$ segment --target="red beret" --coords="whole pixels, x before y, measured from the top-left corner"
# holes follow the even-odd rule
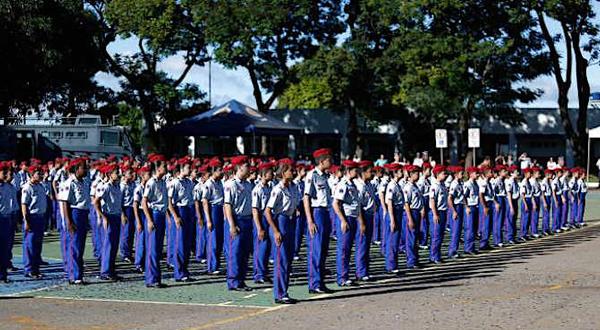
[[[10,164],[8,162],[4,162],[0,161],[0,171],[3,171],[11,168]]]
[[[550,169],[547,169],[543,172],[546,174],[554,174],[554,171]]]
[[[422,168],[418,166],[414,165],[407,165],[409,166],[405,166],[405,170],[409,173],[417,172],[421,172],[422,170]]]
[[[181,165],[190,164],[191,161],[190,160],[188,157],[185,157],[178,159],[176,163],[178,164],[176,165]]]
[[[228,173],[233,171],[233,167],[230,163],[230,165],[226,165],[223,169],[224,172]]]
[[[148,159],[149,162],[162,162],[166,161],[166,157],[163,155],[156,154],[152,154],[152,156],[149,156]]]
[[[342,163],[342,164],[344,167],[349,169],[356,168],[360,165],[359,164],[351,160],[344,160]]]
[[[41,168],[37,165],[36,166],[35,164],[30,166],[28,167],[28,171],[31,175],[32,174],[37,171],[41,171]]]
[[[71,170],[72,169],[81,165],[84,162],[80,159],[75,159],[71,161],[70,161],[68,166]]]
[[[274,168],[276,164],[273,162],[264,162],[260,164],[259,163],[258,169],[262,171],[265,170],[272,169]]]
[[[432,167],[430,163],[428,162],[424,162],[421,167],[423,168],[421,169],[427,169]]]
[[[524,169],[523,168],[523,173],[532,173],[532,169],[528,167]]]
[[[278,160],[278,164],[293,165],[294,165],[294,161],[292,159],[288,158],[285,158]]]
[[[373,162],[368,160],[363,160],[358,163],[360,168],[366,168],[371,167],[373,166]]]
[[[253,166],[250,166],[249,169],[250,172],[257,172],[257,167]]]
[[[338,171],[339,169],[340,171],[340,167],[336,165],[331,165],[330,169],[330,173],[334,173]]]
[[[446,167],[442,165],[436,165],[433,169],[433,174],[436,175],[442,172],[444,172],[446,171]]]
[[[116,158],[116,156],[114,155],[112,155],[108,157],[105,159],[109,162],[111,162],[115,160]]]
[[[216,157],[209,160],[207,165],[209,166],[207,167],[220,167],[222,166],[222,162],[217,158]]]
[[[231,165],[242,165],[248,162],[248,157],[243,155],[239,155],[241,156],[236,156],[231,158]]]
[[[394,172],[402,169],[403,168],[400,164],[396,163],[393,163],[389,164],[385,164],[388,166],[386,167],[388,171],[394,171]]]
[[[511,172],[519,171],[519,167],[515,165],[512,165],[508,167],[508,171]]]
[[[297,164],[296,165],[296,169],[298,170],[302,169],[306,169],[307,167],[307,166],[301,163]]]
[[[377,166],[373,167],[373,170],[376,171],[382,171],[383,169],[384,168],[380,166]]]
[[[579,171],[579,169],[577,168],[572,168],[571,167],[570,172],[574,174],[574,173],[578,173]]]
[[[204,165],[197,167],[197,171],[202,174],[206,173],[208,170],[208,166]]]
[[[502,165],[496,165],[494,169],[494,171],[499,172],[500,172],[507,169],[506,166]]]
[[[472,166],[470,167],[468,167],[467,170],[468,173],[480,173],[480,169],[476,167]]]
[[[330,156],[331,154],[331,149],[327,148],[321,148],[323,149],[319,149],[313,152],[313,157],[316,158],[323,156]]]
[[[118,169],[118,166],[114,164],[110,165],[107,165],[103,167],[104,172],[105,174],[109,174]]]

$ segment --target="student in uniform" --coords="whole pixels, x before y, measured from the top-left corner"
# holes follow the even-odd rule
[[[103,233],[102,219],[98,216],[94,207],[91,207],[89,213],[89,223],[91,231],[92,244],[93,250],[93,254],[96,260],[99,264],[101,262],[101,258],[103,242],[102,241],[104,236]],[[90,190],[90,197],[92,200],[96,198],[96,194],[98,190],[102,190],[103,185],[107,183],[108,179],[103,171],[97,168],[95,177],[91,183]]]
[[[144,227],[145,229],[146,224],[144,212],[142,206],[142,202],[145,185],[151,177],[150,172],[150,167],[145,166],[138,169],[138,174],[140,181],[135,187],[133,201],[133,208],[135,220],[135,237],[134,239],[135,249],[134,268],[137,273],[143,273],[145,265],[145,252],[146,248],[145,245],[146,237]]]
[[[497,176],[493,182],[494,198],[494,206],[495,208],[493,220],[493,228],[492,232],[493,238],[493,243],[495,248],[503,247],[503,237],[502,232],[507,214],[507,199],[506,184],[505,182],[508,171],[504,165],[497,165],[495,169]]]
[[[554,170],[554,177],[551,182],[552,196],[552,206],[553,222],[552,229],[555,235],[562,231],[561,225],[562,213],[562,206],[566,201],[563,195],[562,190],[562,186],[560,182],[560,177],[561,179],[563,169],[557,166]]]
[[[174,278],[176,282],[189,282],[194,280],[190,276],[188,267],[189,263],[190,254],[192,250],[192,236],[195,229],[196,220],[195,219],[194,199],[193,194],[194,184],[189,177],[192,165],[188,156],[177,160],[177,168],[178,176],[172,179],[171,184],[168,190],[168,208],[172,217],[172,224],[173,228],[171,237],[173,253]]]
[[[431,182],[432,181],[431,174],[431,164],[428,162],[424,162],[422,165],[422,174],[417,184],[421,190],[424,201],[423,202],[424,212],[426,217],[429,212],[429,201]],[[419,249],[425,250],[429,248],[428,244],[429,240],[429,223],[425,217],[420,223],[419,242]]]
[[[91,200],[90,195],[90,182],[86,179],[88,168],[86,161],[82,159],[75,159],[69,163],[69,171],[74,174],[65,182],[59,194],[59,198],[62,203],[63,215],[65,219],[64,224],[67,231],[67,268],[69,283],[77,285],[84,284],[83,280],[84,264],[83,255],[84,257],[89,212]]]
[[[222,181],[224,173],[221,162],[218,158],[214,158],[209,161],[208,165],[211,176],[206,182],[203,188],[202,197],[202,201],[208,234],[207,247],[207,270],[209,274],[216,275],[220,274],[220,259],[223,252],[224,236],[223,192],[223,186]]]
[[[295,228],[296,223],[293,218],[300,201],[300,196],[296,188],[292,186],[292,181],[294,177],[294,167],[288,163],[279,163],[277,171],[277,176],[280,180],[273,188],[266,206],[265,212],[265,216],[269,226],[269,231],[275,252],[273,276],[273,291],[275,304],[292,304],[297,303],[295,299],[289,297],[288,290],[291,271]]]
[[[204,165],[197,168],[198,176],[197,181],[194,187],[194,202],[196,214],[196,234],[195,257],[196,261],[202,264],[206,264],[207,258],[207,247],[208,233],[204,217],[204,213],[202,203],[202,193],[204,186],[210,175],[208,170],[208,166]]]
[[[340,181],[343,176],[343,171],[342,173],[341,167],[334,164],[329,170],[330,175],[327,181],[332,194],[335,190],[335,188]],[[333,207],[330,207],[329,210],[331,234],[331,239],[337,240],[337,229],[335,224],[337,220]],[[329,196],[329,202],[331,206],[333,201],[333,196]]]
[[[572,168],[571,171],[571,178],[568,182],[568,196],[570,212],[570,220],[568,224],[569,228],[576,228],[577,213],[579,209],[579,199],[580,195],[579,193],[580,187],[578,183],[579,177],[579,173],[580,173],[578,168]]]
[[[337,284],[341,287],[354,285],[354,283],[350,278],[350,264],[352,248],[357,230],[364,236],[366,227],[362,213],[358,189],[354,183],[359,173],[359,164],[351,160],[344,160],[342,164],[343,177],[337,185],[333,194],[333,208],[336,215],[336,219],[337,247],[336,252]]]
[[[153,176],[149,179],[144,188],[142,204],[146,221],[145,233],[146,237],[146,243],[145,283],[146,287],[159,288],[165,287],[161,280],[161,276],[160,261],[162,257],[163,243],[165,235],[166,217],[166,213],[168,205],[168,194],[166,184],[164,177],[167,171],[165,158],[161,155],[154,155],[148,159]]]
[[[377,189],[373,181],[374,172],[373,171],[373,161],[364,160],[358,163],[361,171],[360,177],[356,178],[354,182],[358,190],[362,215],[364,220],[365,228],[364,234],[357,230],[355,236],[356,252],[355,256],[356,270],[356,280],[365,282],[371,281],[369,268],[370,264],[370,247],[373,234],[373,230],[375,223],[375,216],[377,212]]]
[[[23,260],[25,277],[32,278],[41,278],[40,266],[44,232],[45,225],[47,221],[47,211],[49,191],[41,184],[42,175],[42,171],[40,167],[36,165],[32,165],[28,169],[30,176],[29,182],[25,183],[22,187],[21,200],[21,208],[23,219]]]
[[[16,231],[18,222],[22,219],[20,201],[21,192],[20,187],[15,185],[15,181],[13,177],[13,172],[11,169],[7,174],[6,182],[8,183],[7,189],[9,192],[8,194],[9,198],[8,200],[11,211],[11,218],[9,230],[9,234],[8,241],[9,239],[8,262],[8,269],[12,271],[19,271],[20,269],[15,266],[12,261],[13,257],[13,253],[12,253],[14,245]]]
[[[504,228],[505,232],[505,237],[508,245],[513,245],[515,244],[517,216],[518,216],[518,202],[520,194],[520,191],[518,183],[519,177],[519,167],[515,165],[510,165],[508,169],[510,176],[505,180],[505,184],[507,196],[507,209]]]
[[[331,227],[329,215],[330,200],[331,192],[328,183],[328,175],[326,172],[330,167],[332,163],[331,149],[319,149],[312,153],[315,160],[316,167],[307,174],[305,181],[305,188],[303,194],[303,202],[307,219],[308,232],[307,241],[307,260],[308,282],[309,293],[314,294],[331,293],[332,291],[327,288],[324,281],[325,273],[325,266],[328,250]]]
[[[523,170],[524,174],[524,178],[521,182],[520,186],[520,190],[522,199],[521,204],[521,227],[519,239],[520,242],[525,242],[529,237],[529,227],[531,219],[531,213],[533,205],[532,196],[532,188],[529,180],[530,180],[532,172],[530,167]]]
[[[530,219],[530,228],[531,234],[533,238],[539,238],[540,236],[538,232],[539,224],[539,217],[541,205],[541,188],[539,179],[541,171],[540,167],[531,167],[532,176],[529,181],[532,189],[532,205]]]
[[[381,206],[380,211],[380,229],[381,231],[380,236],[381,240],[380,247],[381,256],[385,257],[386,249],[386,241],[387,237],[386,234],[390,227],[386,225],[385,220],[387,209],[385,198],[386,189],[391,177],[390,172],[390,167],[393,164],[384,164],[385,174],[381,179],[377,188],[377,193],[379,202]]]
[[[276,164],[269,162],[259,164],[258,168],[260,179],[252,190],[252,215],[254,224],[253,231],[253,279],[256,284],[263,284],[271,281],[268,277],[268,260],[271,253],[271,241],[268,232],[268,224],[264,213],[271,191],[271,182],[273,179],[273,169]],[[289,162],[291,166],[294,162]]]
[[[381,245],[382,220],[383,208],[381,201],[379,197],[379,188],[384,175],[383,171],[383,167],[378,166],[374,166],[372,170],[373,170],[374,174],[371,184],[375,190],[376,196],[375,200],[376,206],[376,210],[374,218],[372,242],[376,245]]]
[[[587,192],[588,187],[587,186],[586,178],[587,174],[584,169],[580,169],[578,182],[579,188],[579,200],[577,216],[577,225],[579,228],[586,225],[584,221],[584,215],[586,202]]]
[[[224,211],[226,220],[225,243],[228,247],[227,252],[227,286],[229,290],[236,291],[252,291],[252,288],[248,287],[245,282],[249,257],[252,247],[252,234],[253,230],[252,211],[252,186],[247,180],[249,172],[248,160],[246,156],[236,156],[231,159],[231,163],[234,167],[235,175],[233,179],[228,181],[224,184]]]
[[[446,167],[441,165],[436,165],[433,170],[434,179],[431,184],[429,198],[430,211],[428,217],[431,236],[430,261],[436,264],[441,263],[441,249],[445,231],[446,225],[448,205],[448,192],[445,183],[446,177],[447,179]]]
[[[489,243],[490,231],[492,225],[494,214],[494,191],[491,182],[490,182],[493,176],[493,173],[490,167],[484,166],[482,169],[482,174],[478,182],[479,186],[480,202],[480,221],[479,225],[480,235],[480,239],[479,250],[488,250],[491,248]]]
[[[0,280],[4,283],[9,283],[8,275],[10,245],[9,238],[12,227],[13,212],[11,206],[11,199],[17,198],[13,194],[13,190],[9,187],[11,184],[7,182],[8,174],[11,170],[11,166],[5,162],[0,161]]]
[[[385,244],[385,269],[388,273],[395,274],[399,273],[398,264],[399,244],[400,240],[404,200],[404,196],[401,188],[398,182],[403,177],[402,166],[396,163],[392,163],[388,168],[390,175],[390,179],[387,185],[385,193],[385,206],[387,210],[385,214],[385,232],[384,236],[386,241]]]
[[[303,240],[306,235],[307,229],[306,217],[305,210],[301,202],[298,206],[298,209],[295,216],[296,220],[295,236],[294,251],[294,256],[293,258],[295,261],[300,260],[300,252],[302,245]],[[297,188],[299,196],[303,195],[305,184],[305,180],[307,169],[304,164],[296,164],[296,177],[293,182],[294,186]]]
[[[554,171],[550,169],[546,169],[544,172],[545,176],[540,185],[541,195],[542,219],[542,229],[541,236],[547,236],[551,234],[552,230],[550,226],[550,221],[552,198],[552,193],[551,182],[553,177]]]
[[[558,180],[561,187],[562,194],[563,200],[561,211],[561,228],[564,232],[570,229],[568,225],[569,201],[569,189],[568,184],[570,172],[569,168],[564,168],[561,175]]]
[[[419,239],[420,223],[425,217],[424,199],[422,194],[422,190],[418,188],[417,183],[421,171],[420,167],[412,165],[407,165],[405,169],[409,176],[406,184],[403,190],[404,213],[406,214],[406,255],[407,269],[415,269],[420,267],[419,262],[419,255],[418,251],[419,247]]]
[[[100,274],[100,279],[104,281],[116,281],[121,278],[117,275],[115,266],[119,243],[121,224],[126,216],[124,212],[123,203],[124,196],[120,184],[119,169],[117,165],[106,165],[100,169],[108,177],[108,182],[100,187],[96,192],[94,202],[94,206],[98,218],[101,222],[103,236],[102,243]]]
[[[475,246],[475,238],[477,229],[476,224],[479,217],[479,208],[480,200],[479,186],[476,181],[480,170],[476,167],[468,167],[467,171],[469,178],[464,184],[464,194],[466,201],[464,225],[464,253],[467,255],[473,255],[477,253]]]
[[[458,249],[463,228],[465,204],[464,187],[463,179],[464,171],[461,166],[452,166],[451,169],[454,173],[454,177],[450,185],[448,197],[449,212],[448,219],[451,224],[450,229],[451,236],[448,251],[448,257],[454,259],[459,256]]]
[[[120,252],[120,256],[123,261],[127,263],[133,263],[132,254],[135,236],[136,227],[133,203],[134,192],[136,187],[135,180],[135,171],[128,165],[123,165],[121,169],[123,176],[120,186],[123,196],[123,210],[125,216],[121,225]]]

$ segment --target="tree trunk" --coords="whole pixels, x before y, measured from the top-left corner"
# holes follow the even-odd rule
[[[145,107],[142,111],[142,119],[141,136],[142,144],[141,149],[142,155],[146,155],[153,152],[157,152],[156,135],[156,131],[154,125],[154,120],[152,111]]]
[[[357,112],[356,107],[354,100],[350,99],[348,103],[347,117],[347,130],[346,132],[347,146],[346,150],[343,150],[342,154],[342,159],[344,158],[343,156],[347,155],[351,160],[357,152],[358,126]]]
[[[577,127],[577,135],[573,142],[573,144],[575,163],[582,166],[586,164],[587,158],[587,116],[590,94],[590,87],[587,74],[588,64],[589,66],[588,60],[583,55],[579,43],[579,35],[572,35],[574,55],[576,68],[577,91],[578,93],[578,115],[576,127]]]

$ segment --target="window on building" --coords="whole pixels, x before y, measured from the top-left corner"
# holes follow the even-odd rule
[[[62,137],[62,132],[58,131],[52,131],[50,132],[46,132],[48,133],[48,137],[52,139],[61,139]]]
[[[72,131],[70,132],[66,132],[65,134],[65,138],[70,139],[86,139],[87,137],[87,132],[76,132]]]

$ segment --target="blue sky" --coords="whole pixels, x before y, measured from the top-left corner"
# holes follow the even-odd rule
[[[247,73],[244,69],[230,70],[216,63],[212,63],[212,105],[219,105],[231,99],[236,99],[251,106],[255,107],[255,102],[252,92],[252,86]],[[524,84],[529,87],[543,89],[543,95],[534,102],[524,105],[530,107],[556,107],[557,93],[556,84],[553,76],[544,76]],[[201,67],[195,66],[187,76],[185,82],[198,84],[202,90],[208,92],[208,66]],[[185,65],[181,56],[173,56],[160,63],[160,68],[174,77],[179,75]],[[136,51],[137,41],[132,39],[116,41],[110,45],[109,52],[114,53],[129,54]],[[587,70],[592,91],[600,91],[600,65],[593,65]],[[116,89],[118,88],[118,80],[113,76],[104,73],[100,73],[95,77],[100,84]],[[577,106],[576,83],[575,77],[573,77],[573,84],[570,91],[569,96],[571,106]],[[551,30],[556,34],[558,26],[553,22],[549,22]],[[600,4],[594,2],[595,13],[600,13]]]

